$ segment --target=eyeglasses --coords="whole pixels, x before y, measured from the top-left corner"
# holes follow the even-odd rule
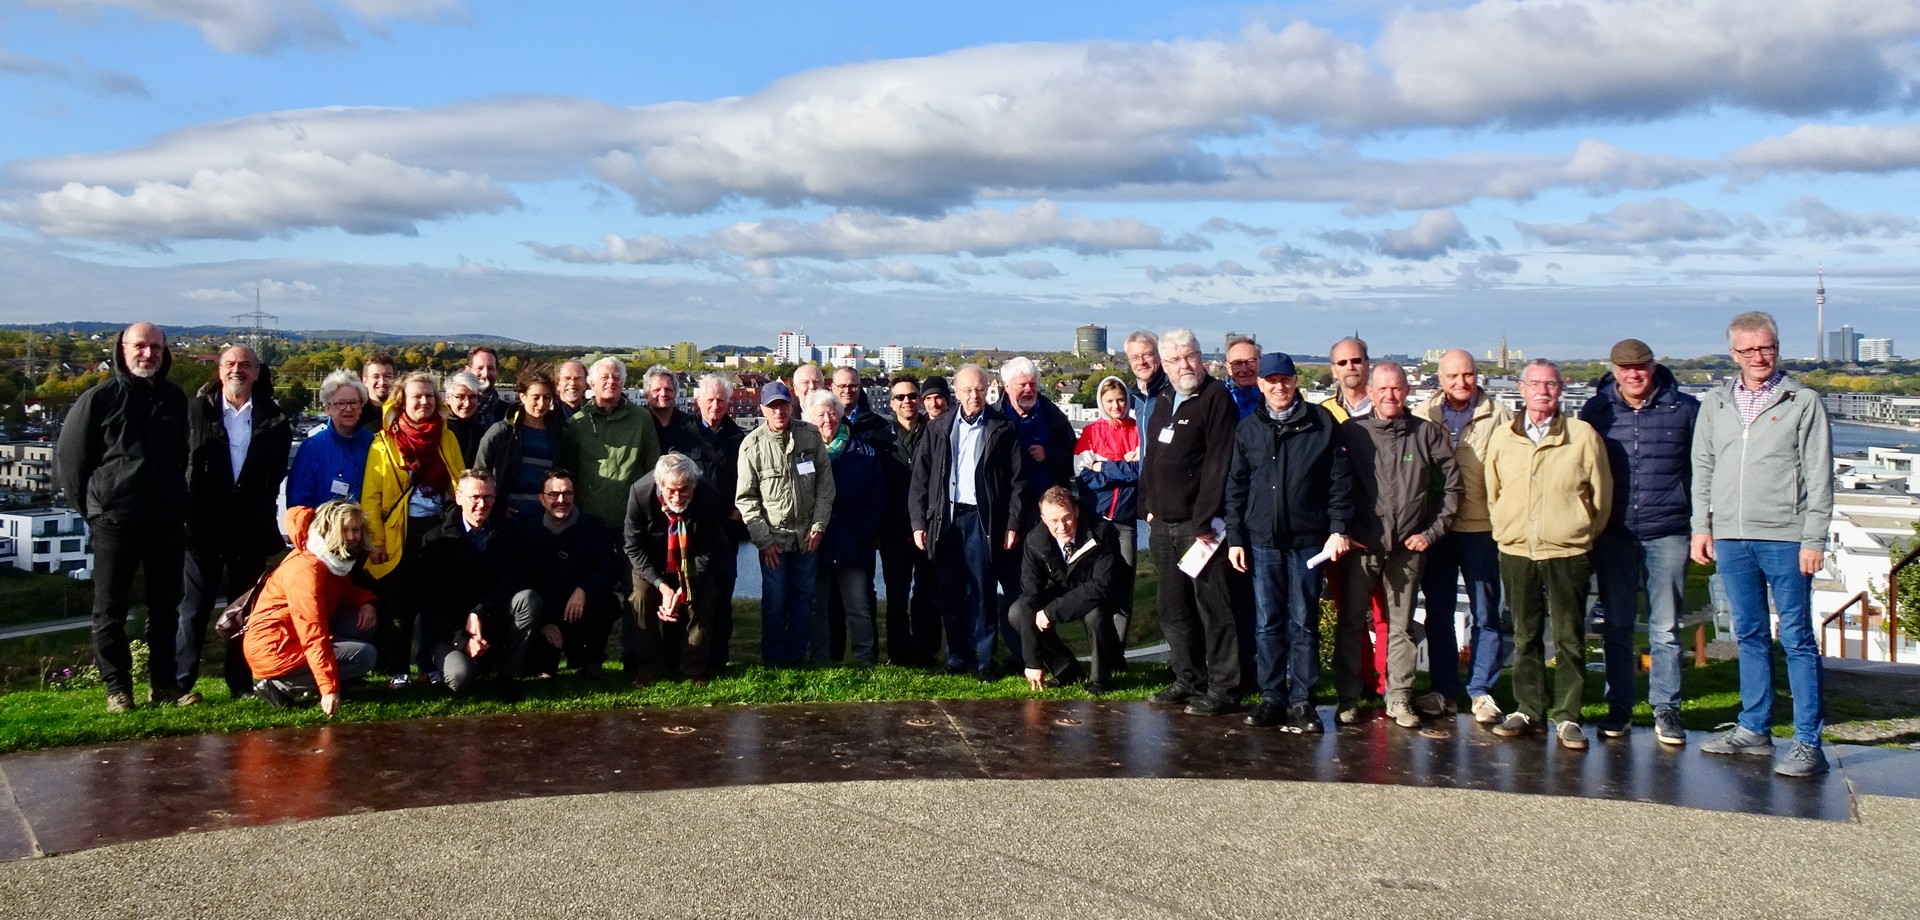
[[[1362,357],[1360,358],[1353,358],[1336,360],[1332,361],[1332,365],[1342,367],[1360,365],[1365,365],[1368,359]]]
[[[557,500],[566,499],[572,499],[576,493],[571,490],[563,490],[561,491],[547,491],[542,494],[546,497]]]
[[[363,406],[363,402],[357,400],[353,401],[337,401],[326,404],[328,408],[338,411],[344,411],[354,409],[358,409]]]
[[[912,401],[919,398],[919,394],[910,392],[908,393],[900,393],[892,394],[891,399],[895,401]]]
[[[1771,346],[1759,346],[1742,349],[1733,349],[1733,353],[1742,358],[1749,358],[1757,355],[1765,357],[1773,357],[1778,355],[1780,350],[1776,344]]]
[[[1528,387],[1536,389],[1560,389],[1563,385],[1561,381],[1531,381],[1524,380],[1520,383],[1524,387]]]

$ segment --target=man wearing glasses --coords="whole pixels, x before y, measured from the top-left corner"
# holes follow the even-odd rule
[[[887,593],[885,624],[888,656],[894,664],[916,667],[931,666],[940,644],[940,619],[934,596],[934,572],[927,554],[914,545],[909,508],[909,496],[914,455],[927,428],[928,418],[920,413],[921,388],[917,378],[901,374],[891,379],[886,436],[890,449],[879,451],[887,481],[887,503],[881,526],[880,556]]]
[[[1741,374],[1703,397],[1692,445],[1691,559],[1703,565],[1716,562],[1729,601],[1739,650],[1741,710],[1734,728],[1702,744],[1706,753],[1772,756],[1771,713],[1774,696],[1768,597],[1777,611],[1780,642],[1785,649],[1794,720],[1794,744],[1775,772],[1787,776],[1812,776],[1829,769],[1822,748],[1822,668],[1810,611],[1811,578],[1823,568],[1833,499],[1830,426],[1819,395],[1779,369],[1778,329],[1771,315],[1758,311],[1737,315],[1728,326],[1729,346]]]
[[[569,665],[585,677],[602,677],[607,640],[619,610],[614,588],[622,572],[618,550],[604,521],[577,509],[577,487],[568,469],[548,469],[539,496],[543,516],[521,524],[527,549],[528,585],[541,599],[545,622],[529,643],[525,671],[535,674],[556,672],[563,652]]]
[[[1588,552],[1607,521],[1612,499],[1612,482],[1604,445],[1591,425],[1560,413],[1561,373],[1554,363],[1536,358],[1521,371],[1522,414],[1493,434],[1485,462],[1487,493],[1503,585],[1512,615],[1516,654],[1513,673],[1514,708],[1493,731],[1502,738],[1542,733],[1550,715],[1558,742],[1567,749],[1582,750],[1588,746],[1580,721],[1585,675],[1585,604],[1591,571]],[[1543,641],[1546,624],[1551,623],[1555,662],[1551,697],[1548,690]]]
[[[1370,378],[1370,363],[1367,344],[1357,337],[1350,336],[1337,341],[1330,351],[1331,368],[1335,381],[1333,404],[1328,407],[1339,421],[1369,416],[1372,412],[1372,404],[1368,397],[1368,385]]]
[[[1260,378],[1257,372],[1261,357],[1258,344],[1251,336],[1233,335],[1228,338],[1225,354],[1229,378],[1228,389],[1242,418],[1261,408],[1264,400],[1259,385]]]

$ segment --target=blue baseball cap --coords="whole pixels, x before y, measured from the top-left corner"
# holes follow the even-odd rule
[[[769,405],[776,401],[783,401],[792,402],[791,392],[786,384],[776,380],[768,383],[760,390],[760,405],[765,406]]]
[[[1297,376],[1295,364],[1288,354],[1277,352],[1262,354],[1259,365],[1258,374],[1262,378],[1275,375]]]

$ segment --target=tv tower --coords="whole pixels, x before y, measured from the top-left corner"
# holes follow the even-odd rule
[[[1825,301],[1823,264],[1817,270],[1816,297],[1818,334],[1816,353],[1816,359],[1821,362],[1825,361],[1824,348],[1826,341],[1826,334],[1824,326],[1824,309]]]

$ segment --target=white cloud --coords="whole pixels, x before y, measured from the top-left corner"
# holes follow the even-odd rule
[[[1657,198],[1647,202],[1623,204],[1604,214],[1591,214],[1586,222],[1577,224],[1537,224],[1515,221],[1515,226],[1523,235],[1550,245],[1667,243],[1726,239],[1741,233],[1760,235],[1765,231],[1753,219],[1731,217],[1716,211],[1697,209],[1687,203],[1667,198]]]
[[[0,74],[31,78],[42,78],[102,95],[149,96],[149,90],[139,76],[119,71],[94,69],[78,58],[70,64],[18,53],[0,47]]]
[[[416,221],[495,211],[519,204],[513,195],[481,176],[457,172],[436,173],[365,153],[344,161],[313,153],[260,154],[242,168],[197,171],[187,183],[142,182],[128,192],[71,182],[54,191],[0,205],[0,218],[55,236],[141,242],[163,239],[256,239],[301,228],[336,227],[352,233],[414,233]]]
[[[298,280],[288,282],[264,278],[252,284],[234,288],[197,288],[181,292],[180,297],[190,300],[211,303],[229,303],[252,304],[257,298],[279,301],[316,298],[320,293],[320,288],[310,282]]]
[[[1275,271],[1284,274],[1303,274],[1326,278],[1357,278],[1370,274],[1369,266],[1358,260],[1340,260],[1326,257],[1314,251],[1300,249],[1284,243],[1262,249],[1259,255],[1271,265]]]
[[[738,223],[698,237],[666,238],[651,234],[628,239],[614,235],[603,238],[601,250],[533,242],[526,244],[542,258],[573,262],[659,264],[704,261],[723,256],[746,259],[787,258],[843,260],[914,254],[970,254],[979,258],[1042,249],[1063,249],[1084,255],[1176,248],[1158,229],[1130,217],[1099,220],[1063,213],[1056,202],[1043,200],[1008,211],[985,208],[928,219],[890,216],[869,211],[841,211],[814,222],[779,219]]]
[[[1021,278],[1032,281],[1053,279],[1062,277],[1064,273],[1051,261],[1044,260],[1004,261],[1003,266],[1011,273]]]
[[[295,45],[312,51],[351,45],[342,27],[342,19],[351,19],[374,32],[382,32],[387,21],[402,19],[433,21],[461,11],[462,0],[196,0],[23,0],[26,6],[54,9],[69,15],[92,18],[108,10],[122,10],[147,19],[180,23],[198,30],[212,48],[229,53],[265,54]]]
[[[906,262],[873,263],[870,267],[874,274],[882,279],[898,282],[932,284],[942,280],[938,273],[924,267]]]
[[[1733,151],[1728,158],[1743,175],[1750,178],[1769,171],[1842,172],[1880,173],[1920,168],[1920,124],[1872,125],[1802,125],[1788,134],[1764,139]]]
[[[1255,273],[1234,260],[1221,260],[1210,266],[1191,262],[1179,263],[1162,268],[1150,266],[1144,270],[1150,282],[1158,283],[1175,278],[1217,278],[1252,277]]]
[[[1788,214],[1802,220],[1804,235],[1822,239],[1840,239],[1865,236],[1879,236],[1885,238],[1897,238],[1920,229],[1920,219],[1883,211],[1868,213],[1845,212],[1809,196],[1802,196],[1786,208]]]
[[[1473,248],[1476,244],[1457,217],[1450,209],[1427,211],[1409,228],[1383,232],[1374,237],[1375,247],[1381,254],[1396,258],[1415,260],[1428,260],[1456,249]]]

